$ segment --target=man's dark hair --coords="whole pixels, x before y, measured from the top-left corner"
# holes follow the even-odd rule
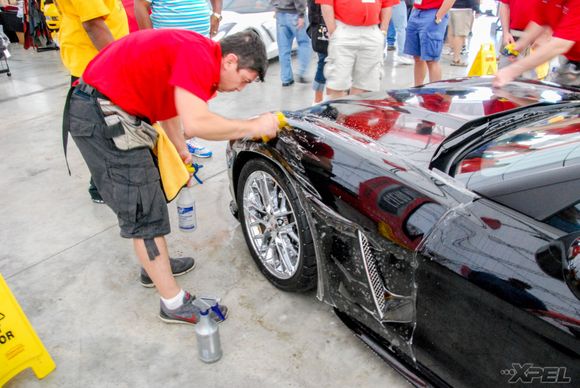
[[[220,41],[223,57],[230,53],[235,54],[238,58],[238,69],[249,69],[257,72],[259,80],[263,82],[267,70],[268,64],[266,49],[264,44],[258,33],[249,29],[227,36]]]

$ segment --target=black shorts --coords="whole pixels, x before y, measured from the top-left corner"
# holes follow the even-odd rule
[[[121,236],[125,238],[138,238],[149,239],[170,233],[170,225],[166,201],[161,185],[159,173],[150,148],[142,148],[124,151],[116,148],[112,139],[116,134],[111,133],[106,124],[96,96],[85,93],[77,87],[71,95],[69,110],[63,113],[69,117],[71,135],[79,149],[92,175],[94,182],[105,203],[114,211],[118,218]]]

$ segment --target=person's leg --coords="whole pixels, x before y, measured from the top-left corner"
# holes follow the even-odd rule
[[[330,38],[328,49],[328,54],[324,68],[324,75],[327,81],[326,86],[327,95],[332,99],[346,96],[352,85],[352,71],[354,66],[359,36],[353,31],[357,29],[344,24],[337,22],[337,28]],[[384,45],[384,36],[381,39],[381,45]]]
[[[429,82],[433,82],[438,81],[442,79],[442,75],[441,68],[439,61],[435,61],[426,61],[426,67],[428,68],[429,78]]]
[[[148,249],[144,240],[135,238],[133,241],[134,248],[140,263],[147,273],[155,285],[159,294],[162,298],[169,299],[174,297],[179,293],[181,289],[175,280],[172,273],[169,261],[169,257],[165,238],[161,236],[148,241],[147,244],[154,244],[158,254],[152,261],[150,253],[151,248]]]
[[[314,99],[314,103],[318,103],[322,102],[324,97],[323,95],[326,82],[326,78],[324,76],[324,72],[325,60],[327,55],[323,53],[317,53],[318,55],[317,71],[316,72],[313,84],[313,88],[315,92]]]
[[[441,23],[437,24],[433,22],[437,10],[433,9],[426,12],[422,13],[421,31],[419,35],[420,39],[420,45],[421,51],[420,60],[426,62],[424,65],[428,70],[430,82],[441,80],[441,68],[439,62],[442,50],[445,32],[447,28],[449,17],[449,15],[445,15]],[[418,75],[417,71],[415,74]]]
[[[387,49],[392,50],[391,48],[395,46],[396,40],[397,42],[398,33],[396,30],[392,18],[391,20],[388,27],[387,36]]]
[[[305,76],[309,66],[311,58],[312,52],[311,44],[310,39],[307,33],[307,20],[305,20],[305,24],[302,28],[298,29],[295,27],[296,31],[295,34],[298,45],[298,55],[299,69],[298,67],[299,82],[306,82]],[[297,15],[295,15],[297,21]]]
[[[280,73],[282,84],[287,86],[294,82],[291,61],[291,53],[292,43],[294,36],[291,25],[290,27],[288,18],[289,14],[285,13],[276,13],[277,41],[278,49],[279,51]]]
[[[356,59],[353,70],[353,80],[350,94],[357,94],[369,91],[380,91],[383,74],[384,59],[383,61],[382,49],[384,42],[384,37],[378,26],[370,26],[361,30],[359,38],[360,46],[357,52]]]
[[[396,31],[397,53],[400,57],[404,55],[404,50],[406,37],[407,19],[407,10],[405,2],[401,1],[400,3],[392,7],[392,16],[391,23]]]
[[[427,69],[427,64],[425,61],[421,60],[421,58],[416,56],[414,59],[415,63],[414,68],[414,86],[419,86],[423,84],[424,84],[425,77],[427,73],[428,67]]]

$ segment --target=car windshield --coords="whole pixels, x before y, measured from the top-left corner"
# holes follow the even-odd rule
[[[580,163],[580,112],[576,110],[571,112],[554,114],[533,124],[513,129],[470,151],[458,164],[454,174],[455,178],[465,183],[468,188],[480,187],[499,181],[505,181],[531,173]]]
[[[228,11],[240,13],[256,13],[273,11],[273,8],[268,0],[225,0],[223,3],[223,10]]]

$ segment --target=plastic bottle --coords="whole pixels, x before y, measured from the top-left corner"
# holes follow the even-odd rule
[[[195,203],[193,196],[190,191],[190,188],[184,187],[181,191],[177,200],[177,205],[178,219],[179,229],[184,232],[192,232],[196,229],[197,225]]]
[[[218,324],[210,317],[209,310],[202,310],[201,312],[200,321],[195,326],[195,330],[198,348],[198,353],[200,360],[206,363],[212,363],[218,361],[222,356],[221,342],[220,341]]]

